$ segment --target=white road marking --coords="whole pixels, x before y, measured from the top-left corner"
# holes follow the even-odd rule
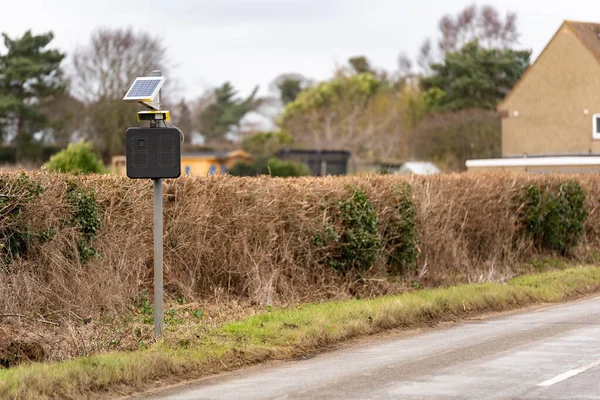
[[[600,360],[593,362],[583,366],[576,369],[571,370],[564,373],[556,376],[548,380],[537,385],[547,387],[570,378],[588,370],[595,367],[600,365]]]

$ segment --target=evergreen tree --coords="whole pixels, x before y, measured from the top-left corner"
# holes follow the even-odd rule
[[[476,40],[468,43],[457,52],[447,53],[443,63],[437,63],[431,64],[432,75],[421,79],[421,85],[426,94],[431,111],[454,111],[471,108],[494,109],[498,103],[514,85],[529,65],[531,52],[508,49],[487,49],[480,46],[479,42]]]
[[[57,50],[46,48],[54,37],[51,32],[39,35],[34,35],[28,30],[21,38],[11,39],[7,34],[3,34],[4,44],[7,50],[5,54],[0,55],[0,131],[6,139],[7,133],[12,132],[17,152],[17,161],[27,159],[28,150],[33,144],[33,135],[44,128],[48,120],[47,116],[42,112],[42,106],[64,92],[66,85],[60,65],[65,55]]]
[[[368,59],[364,56],[356,56],[349,59],[348,61],[352,68],[356,74],[367,73],[375,74]]]
[[[284,105],[286,105],[291,102],[295,100],[301,91],[303,90],[302,85],[302,81],[299,79],[291,78],[287,78],[280,82],[277,86],[280,92],[280,98]]]
[[[232,127],[238,127],[242,118],[250,111],[256,107],[257,103],[255,99],[258,88],[257,86],[250,95],[244,100],[236,98],[237,92],[229,82],[227,82],[214,90],[214,102],[206,107],[202,113],[200,118],[202,127],[202,134],[207,139],[215,139],[224,137],[230,131]]]

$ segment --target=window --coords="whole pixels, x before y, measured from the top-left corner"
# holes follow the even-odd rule
[[[593,117],[593,138],[596,139],[600,139],[600,114],[594,114]]]

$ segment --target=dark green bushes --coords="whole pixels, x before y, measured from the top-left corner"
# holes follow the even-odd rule
[[[263,169],[262,174],[273,176],[282,177],[289,177],[310,176],[311,172],[308,167],[304,164],[299,162],[281,160],[277,158],[273,157],[267,160],[265,167]]]
[[[260,173],[260,167],[256,163],[240,162],[235,163],[232,168],[228,172],[229,174],[235,176],[258,176]]]
[[[584,231],[584,224],[588,216],[584,205],[586,193],[578,182],[569,181],[563,183],[543,186],[531,185],[527,187],[520,201],[519,219],[521,231],[533,240],[537,250],[547,249],[565,255],[577,244]]]
[[[64,227],[76,227],[78,232],[77,242],[78,256],[83,264],[96,253],[92,243],[95,239],[100,228],[100,215],[93,189],[83,189],[73,182],[68,182],[65,199],[66,208],[69,212],[68,217],[62,219],[49,226],[41,228],[31,214],[35,209],[35,205],[41,195],[46,189],[23,173],[12,177],[0,177],[0,268],[8,271],[14,260],[29,258],[38,247],[53,240]]]
[[[2,266],[6,269],[9,264],[14,260],[20,258],[25,257],[27,253],[34,236],[25,220],[21,216],[24,207],[28,204],[32,202],[43,192],[43,188],[38,184],[32,181],[26,174],[22,173],[15,179],[10,179],[0,178],[0,256]]]
[[[96,254],[96,250],[92,245],[93,240],[95,240],[100,229],[101,225],[98,207],[93,189],[84,189],[80,187],[74,182],[68,182],[67,195],[66,200],[71,209],[71,225],[78,228],[80,235],[77,245],[81,262],[84,263]]]
[[[236,176],[250,176],[267,175],[275,177],[292,177],[307,176],[311,175],[311,172],[307,166],[299,162],[285,161],[272,157],[266,160],[262,159],[258,160],[251,164],[243,162],[238,162],[229,170],[229,174]]]
[[[412,187],[405,182],[393,188],[394,196],[394,214],[391,220],[385,228],[383,232],[383,236],[385,240],[385,246],[389,249],[388,270],[390,274],[395,275],[405,273],[415,268],[418,254],[417,247],[418,243],[416,219],[416,208],[411,198],[412,194]]]
[[[364,272],[370,269],[379,261],[383,262],[383,267],[392,275],[399,275],[407,272],[415,267],[417,256],[416,208],[411,199],[412,189],[407,182],[393,188],[394,197],[393,214],[381,232],[376,209],[364,190],[355,186],[347,186],[349,197],[339,201],[330,209],[331,217],[326,221],[323,231],[315,235],[315,243],[324,253],[328,265],[344,275],[351,271]],[[384,259],[379,258],[383,253]]]
[[[356,187],[348,186],[350,197],[337,203],[335,207],[332,222],[337,231],[329,230],[329,251],[328,264],[338,271],[344,274],[355,268],[359,272],[368,270],[375,262],[381,249],[381,240],[378,230],[378,223],[376,211],[365,191]]]

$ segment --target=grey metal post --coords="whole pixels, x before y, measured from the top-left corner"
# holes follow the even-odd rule
[[[163,331],[164,305],[163,304],[163,216],[162,179],[153,179],[154,215],[154,333],[155,337],[161,336]]]
[[[154,336],[157,338],[161,336],[163,332],[164,311],[163,296],[163,207],[162,184],[162,179],[153,179],[154,239]],[[162,76],[161,71],[155,70],[151,72],[151,76]],[[160,100],[160,91],[158,97],[159,111],[161,107]]]

